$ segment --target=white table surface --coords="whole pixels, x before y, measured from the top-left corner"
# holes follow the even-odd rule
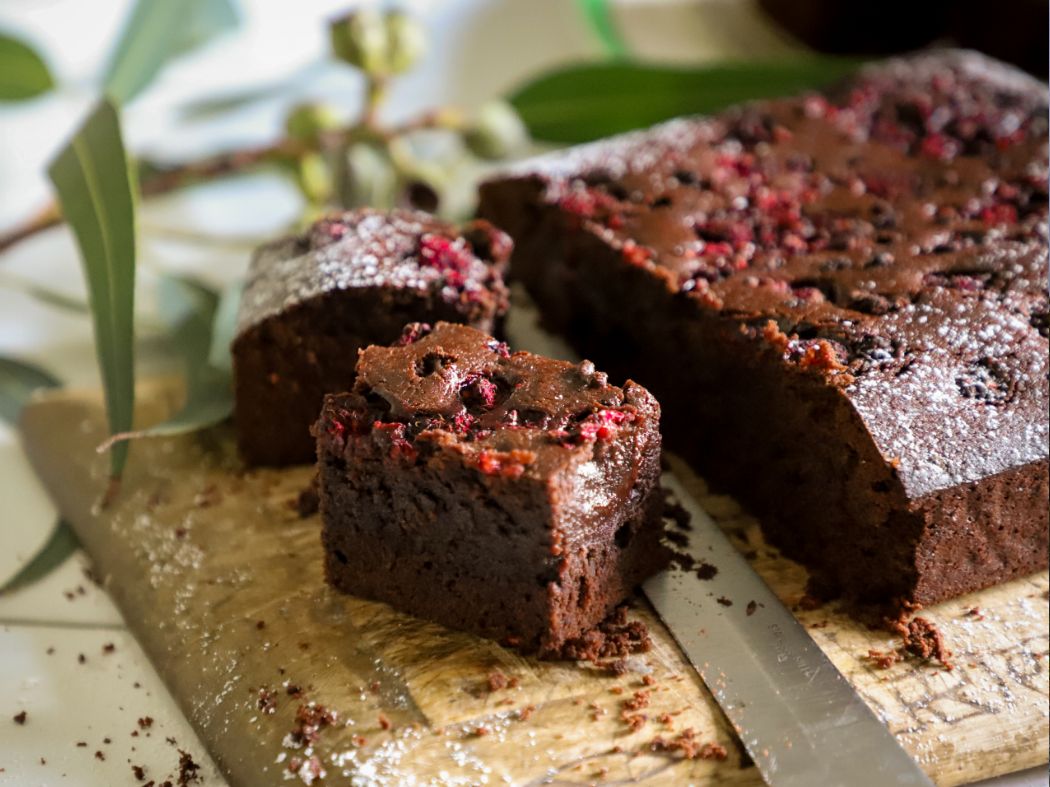
[[[136,785],[132,765],[144,766],[146,778],[161,781],[176,774],[179,748],[188,751],[202,765],[205,785],[225,783],[105,592],[87,578],[88,559],[79,552],[46,578],[14,594],[0,596],[0,785]],[[176,162],[222,148],[268,140],[278,133],[284,107],[305,97],[327,98],[351,111],[360,97],[361,83],[352,73],[319,61],[326,46],[324,19],[348,4],[329,0],[242,0],[242,28],[167,68],[155,84],[124,112],[129,146]],[[548,66],[601,55],[601,47],[573,2],[554,0],[417,0],[403,4],[421,12],[431,31],[431,48],[422,66],[394,86],[388,113],[393,120],[440,102],[472,107]],[[25,217],[49,195],[43,167],[91,103],[105,59],[129,4],[128,0],[5,0],[0,5],[0,28],[34,41],[63,85],[57,93],[24,105],[0,105],[0,227]],[[148,317],[151,276],[157,268],[192,271],[218,282],[238,277],[248,261],[244,238],[264,238],[294,219],[301,206],[294,192],[272,178],[257,175],[149,202],[143,210],[141,311]],[[34,361],[73,386],[98,384],[87,318],[46,306],[4,283],[3,277],[21,277],[72,295],[84,296],[75,249],[66,230],[54,230],[20,245],[0,258],[0,354]],[[760,20],[751,0],[703,0],[689,4],[659,0],[622,0],[615,9],[633,51],[649,58],[677,61],[788,51],[792,45]],[[45,542],[56,515],[9,428],[0,423],[0,585]],[[251,87],[271,87],[274,98],[228,116],[189,122],[178,111],[188,99],[226,95]],[[1048,784],[1045,768],[986,782],[1001,787],[1031,787]],[[189,227],[232,239],[227,243],[200,245],[173,237],[165,229]],[[140,375],[172,363],[148,338],[139,356]],[[24,726],[12,721],[21,710],[28,714]],[[153,719],[145,730],[137,720]]]

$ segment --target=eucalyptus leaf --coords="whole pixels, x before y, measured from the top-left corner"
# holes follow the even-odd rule
[[[68,312],[83,315],[90,311],[88,304],[83,300],[57,291],[28,280],[8,274],[0,269],[0,285],[15,290],[20,291],[43,304]]]
[[[609,55],[615,57],[625,57],[628,53],[628,46],[614,18],[610,0],[577,0],[577,4]]]
[[[0,594],[11,593],[39,581],[63,564],[80,546],[77,537],[69,524],[64,520],[59,520],[54,526],[48,539],[38,552],[10,579],[0,587]]]
[[[121,103],[126,103],[140,93],[153,79],[167,61],[176,56],[199,46],[215,36],[236,26],[239,20],[237,12],[229,0],[138,0],[125,25],[107,68],[104,83],[105,92]]]
[[[16,101],[30,99],[48,91],[55,86],[51,73],[43,60],[29,45],[4,33],[0,33],[0,101]]]
[[[232,375],[232,361],[231,346],[235,337],[238,311],[244,286],[243,282],[238,282],[229,286],[221,293],[213,324],[211,344],[208,357],[210,365],[214,368]]]
[[[217,424],[229,417],[233,407],[231,374],[229,368],[216,368],[210,363],[213,341],[213,332],[221,300],[220,295],[206,285],[189,278],[167,275],[160,278],[158,285],[158,310],[161,320],[167,327],[175,349],[183,360],[186,378],[186,401],[182,408],[168,420],[143,430],[116,433],[99,448],[103,450],[135,439],[183,434]]]
[[[0,356],[0,419],[12,425],[16,424],[22,409],[37,389],[57,387],[60,383],[58,379],[45,370],[27,362]],[[63,563],[79,546],[75,535],[67,523],[61,520],[56,523],[44,545],[15,575],[0,587],[0,594],[9,593],[38,581]]]
[[[220,296],[213,289],[194,279],[169,274],[160,276],[157,286],[158,317],[169,332],[175,348],[185,364],[188,383],[192,389],[195,379],[208,364],[212,327]]]
[[[533,139],[572,145],[647,126],[681,115],[711,113],[740,102],[793,94],[809,88],[819,87],[844,76],[857,68],[859,62],[849,59],[813,56],[779,61],[730,62],[687,68],[617,62],[574,66],[544,75],[516,90],[509,99],[524,121]]]
[[[45,370],[27,362],[0,356],[0,419],[12,425],[17,423],[22,408],[37,389],[56,387],[61,383],[55,377]]]
[[[98,359],[105,392],[107,414],[111,433],[126,431],[132,426],[134,407],[134,295],[136,257],[135,234],[135,201],[132,175],[122,138],[118,114],[112,103],[105,99],[92,112],[67,146],[61,150],[47,171],[57,191],[63,213],[77,240],[89,293]],[[111,476],[120,477],[127,455],[127,446],[120,445],[111,453]]]

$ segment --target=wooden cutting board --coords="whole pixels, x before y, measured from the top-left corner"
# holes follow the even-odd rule
[[[122,491],[111,508],[97,510],[108,462],[93,450],[105,435],[99,394],[56,391],[26,409],[23,420],[24,446],[62,513],[74,526],[111,595],[233,786],[285,785],[290,776],[309,783],[315,770],[327,774],[318,784],[553,784],[626,783],[759,784],[757,770],[744,766],[725,719],[643,598],[633,601],[631,616],[645,621],[653,635],[653,651],[630,658],[628,674],[614,676],[584,664],[537,662],[485,641],[397,613],[386,606],[337,594],[323,585],[318,518],[300,518],[293,506],[298,493],[309,481],[311,469],[245,471],[235,456],[228,426],[181,438],[144,440],[134,445]],[[881,671],[864,658],[869,649],[892,648],[890,636],[870,631],[832,607],[796,612],[816,641],[938,785],[952,785],[1045,763],[1048,734],[1048,578],[1045,572],[927,610],[955,652],[956,670],[902,663]],[[805,572],[762,543],[757,524],[727,498],[708,494],[700,479],[686,480],[703,506],[753,558],[752,564],[788,606],[803,595]],[[722,763],[653,752],[650,743],[692,727],[700,741],[724,744],[730,755]],[[138,412],[143,423],[155,422],[177,407],[177,388],[158,384],[142,387]],[[651,689],[645,724],[633,732],[620,716],[625,702],[641,689]],[[515,685],[491,691],[489,676],[499,672]]]

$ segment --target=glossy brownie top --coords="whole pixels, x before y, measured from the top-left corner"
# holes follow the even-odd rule
[[[588,360],[575,364],[523,352],[511,353],[505,344],[474,328],[441,322],[432,329],[423,323],[408,326],[400,343],[391,347],[373,346],[360,351],[355,387],[351,393],[327,397],[317,430],[329,450],[340,455],[355,438],[367,438],[389,452],[391,457],[413,462],[421,455],[450,450],[484,474],[513,479],[525,475],[542,479],[571,462],[586,461],[601,453],[618,461],[634,461],[633,440],[628,440],[626,450],[610,451],[610,447],[640,430],[655,434],[659,418],[659,405],[645,389],[629,381],[623,388],[613,386]]]
[[[323,217],[301,234],[278,240],[260,248],[252,260],[238,316],[238,333],[303,302],[336,290],[375,288],[411,289],[419,291],[436,290],[441,298],[451,303],[489,299],[500,313],[506,308],[506,290],[501,279],[512,245],[509,237],[482,220],[459,227],[439,220],[426,213],[409,210],[382,211],[361,209]]]
[[[534,189],[539,201],[559,210],[568,226],[596,235],[619,254],[623,265],[642,268],[701,310],[740,322],[742,329],[782,354],[785,362],[823,376],[850,397],[885,458],[898,467],[909,494],[915,496],[1047,456],[1047,85],[971,52],[941,52],[874,65],[827,93],[746,105],[712,118],[685,119],[526,163],[501,180]]]

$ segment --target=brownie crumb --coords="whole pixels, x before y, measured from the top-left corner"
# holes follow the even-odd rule
[[[84,741],[77,741],[75,745],[80,748],[86,748],[88,744]]]
[[[131,765],[132,771],[136,779],[140,781],[145,781],[145,768],[140,765]]]
[[[900,656],[897,651],[884,651],[870,648],[867,654],[867,659],[871,661],[876,668],[881,669],[887,669],[891,667],[900,660]]]
[[[695,567],[697,562],[695,558],[688,553],[672,550],[670,560],[671,564],[686,572],[692,571]]]
[[[733,605],[732,600],[724,596],[719,596],[716,600],[720,605],[728,607]]]
[[[534,705],[529,705],[519,710],[517,716],[520,721],[527,721],[534,714],[536,709]]]
[[[964,616],[969,617],[975,620],[979,621],[983,621],[985,617],[982,611],[979,606],[975,606],[968,609],[964,614]]]
[[[654,686],[656,683],[656,679],[652,675],[648,674],[642,677],[642,683],[647,686]]]
[[[185,787],[192,783],[197,783],[202,781],[199,771],[200,767],[189,753],[181,749],[179,750],[178,775],[178,783],[179,787]]]
[[[140,729],[146,730],[152,727],[154,720],[152,717],[146,716],[137,720],[137,723]]]
[[[903,607],[895,618],[884,618],[883,627],[901,638],[901,644],[892,651],[869,650],[867,657],[877,668],[886,669],[903,660],[910,659],[923,664],[938,662],[948,671],[955,669],[951,659],[952,654],[945,644],[943,636],[938,627],[926,618],[919,616],[907,619],[907,607]]]
[[[116,649],[115,643],[106,643],[102,649],[103,654],[107,654],[106,655],[114,653]]]
[[[79,654],[78,655],[77,660],[79,664],[84,664],[87,662],[87,658],[85,654],[81,653]]]
[[[494,670],[487,675],[487,685],[489,693],[499,691],[507,688],[510,682],[509,679],[501,670]]]
[[[620,718],[629,728],[631,732],[636,732],[644,726],[647,722],[648,718],[646,714],[638,713],[632,713],[626,709],[621,712]]]
[[[746,615],[749,616],[753,615],[757,610],[758,606],[757,602],[753,600],[748,602],[746,609]]]
[[[718,568],[712,564],[704,562],[700,562],[697,568],[696,573],[697,577],[702,580],[709,580],[714,578],[718,572]]]
[[[664,538],[673,545],[684,548],[688,546],[690,542],[688,536],[684,533],[668,530],[664,532]]]
[[[16,714],[13,719],[16,724],[23,725],[26,723],[27,717],[27,712],[23,710]]]
[[[687,728],[674,738],[668,739],[657,736],[650,744],[651,750],[655,752],[679,754],[686,760],[708,760],[723,761],[729,756],[725,747],[717,743],[702,743],[697,740],[696,733],[693,728]]]
[[[383,714],[379,714],[378,719],[378,724],[382,730],[391,730],[392,725],[389,719]]]
[[[310,703],[298,706],[295,719],[295,726],[291,734],[291,740],[298,745],[311,744],[316,741],[324,729],[335,724],[338,717],[336,712],[316,703]]]
[[[687,532],[693,529],[691,522],[691,514],[684,508],[679,500],[670,493],[670,491],[665,489],[664,492],[665,497],[664,510],[664,514],[665,518],[670,519],[676,528]]]
[[[627,710],[636,711],[648,707],[651,697],[651,691],[646,689],[637,691],[628,699],[622,702],[623,708]]]
[[[600,666],[603,659],[621,659],[631,654],[650,651],[652,644],[647,627],[640,621],[627,621],[626,606],[620,606],[598,626],[577,639],[566,642],[560,653],[562,659],[588,661]]]
[[[626,659],[616,659],[610,661],[602,662],[597,665],[613,676],[621,676],[627,673],[629,668]]]
[[[923,661],[939,661],[945,669],[950,671],[955,668],[950,660],[951,652],[945,644],[942,634],[938,628],[926,618],[916,616],[910,620],[903,629],[898,628],[902,641],[902,645],[905,650]]]
[[[101,761],[105,761],[106,757],[104,753],[100,750],[96,750],[94,754],[95,759]]]

